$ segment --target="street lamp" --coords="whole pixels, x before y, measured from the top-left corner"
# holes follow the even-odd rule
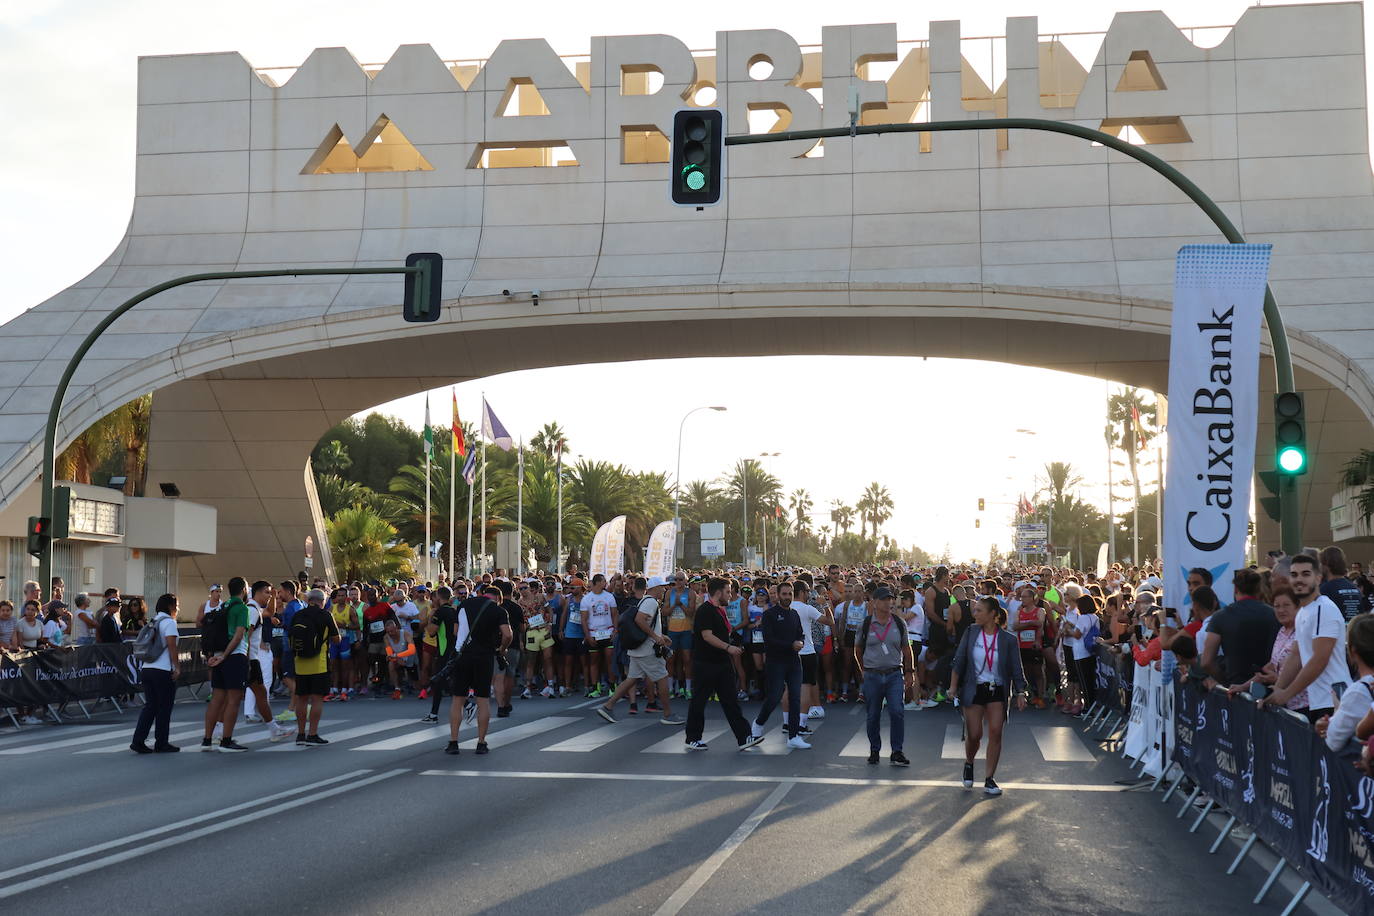
[[[708,410],[723,412],[728,409],[723,406],[701,406],[690,410],[684,415],[680,424],[677,452],[677,469],[675,477],[674,539],[674,570],[676,566],[676,555],[678,539],[681,533],[680,512],[680,491],[681,461],[683,434],[687,418],[701,410]]]
[[[762,549],[765,569],[767,566],[767,551],[766,520],[761,523]],[[761,459],[765,459],[779,457],[782,452],[762,452],[757,456]],[[766,468],[764,472],[768,473]]]

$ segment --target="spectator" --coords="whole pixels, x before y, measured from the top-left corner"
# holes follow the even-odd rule
[[[165,594],[158,599],[153,623],[158,629],[159,640],[164,644],[162,653],[152,661],[142,661],[141,676],[145,704],[141,710],[130,747],[137,754],[178,752],[179,747],[170,743],[170,722],[176,690],[175,681],[180,673],[177,645],[178,633],[176,622],[177,612],[177,600],[175,595]],[[150,729],[154,732],[155,743],[151,749],[145,743]]]
[[[1374,616],[1364,615],[1350,622],[1347,631],[1348,653],[1357,671],[1358,679],[1344,693],[1334,714],[1321,718],[1316,724],[1316,730],[1333,752],[1344,752],[1349,742],[1356,737],[1357,727],[1374,711]]]
[[[43,646],[44,642],[44,624],[39,618],[40,605],[37,599],[28,599],[24,603],[22,612],[23,616],[16,623],[17,635],[21,648],[35,650]]]
[[[1279,626],[1271,650],[1269,662],[1247,682],[1232,685],[1228,691],[1232,696],[1251,687],[1253,682],[1271,686],[1275,684],[1284,665],[1295,644],[1295,621],[1298,609],[1297,600],[1291,589],[1285,586],[1273,593],[1271,600]],[[1286,708],[1300,712],[1308,707],[1306,691],[1299,691],[1286,702]]]
[[[106,598],[104,605],[97,615],[96,642],[102,644],[115,644],[121,641],[121,632],[119,616],[120,599],[117,594]]]
[[[1295,623],[1296,653],[1291,653],[1279,675],[1276,690],[1260,702],[1281,706],[1304,688],[1308,693],[1309,707],[1306,714],[1312,723],[1334,711],[1337,697],[1349,682],[1349,672],[1345,659],[1345,635],[1344,618],[1331,600],[1319,593],[1318,560],[1303,553],[1290,560],[1290,585],[1300,604]]]
[[[1202,665],[1206,671],[1225,686],[1249,680],[1268,663],[1279,626],[1273,607],[1258,599],[1262,579],[1256,569],[1245,568],[1236,571],[1233,582],[1237,600],[1209,618],[1202,653]]]
[[[136,634],[146,624],[146,604],[141,597],[134,596],[129,598],[123,614],[121,618],[122,622],[121,627],[122,632]]]
[[[1352,619],[1363,611],[1364,600],[1360,589],[1347,575],[1348,570],[1346,558],[1342,549],[1337,546],[1330,546],[1321,551],[1320,558],[1322,574],[1321,594],[1331,600],[1347,621]]]
[[[97,622],[91,607],[91,596],[83,592],[76,595],[74,599],[74,609],[71,621],[71,629],[72,643],[77,646],[89,645],[95,643],[97,628]]]
[[[0,651],[18,651],[20,647],[14,615],[14,606],[8,599],[0,601]]]
[[[68,627],[68,621],[67,605],[59,600],[54,600],[48,604],[47,610],[44,615],[43,634],[44,644],[49,647],[60,647],[67,643]]]

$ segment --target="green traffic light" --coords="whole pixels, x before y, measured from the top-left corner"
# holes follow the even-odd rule
[[[706,184],[706,175],[699,169],[693,169],[686,174],[685,179],[685,183],[690,190],[697,191],[701,190]]]
[[[1287,447],[1280,450],[1277,457],[1277,465],[1281,470],[1290,474],[1300,473],[1305,468],[1306,458],[1304,452],[1296,447]]]

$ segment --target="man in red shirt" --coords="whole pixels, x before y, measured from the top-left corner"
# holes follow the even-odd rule
[[[377,591],[370,586],[363,590],[363,599],[366,606],[363,615],[363,636],[366,642],[367,666],[367,677],[362,686],[365,692],[372,683],[381,683],[383,677],[386,673],[385,666],[386,662],[385,625],[388,620],[399,622],[394,609],[390,603],[380,598]]]

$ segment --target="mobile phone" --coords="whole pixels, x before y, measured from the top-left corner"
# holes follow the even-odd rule
[[[1252,681],[1249,687],[1249,694],[1256,700],[1261,700],[1268,696],[1272,691],[1272,686],[1256,681]]]

